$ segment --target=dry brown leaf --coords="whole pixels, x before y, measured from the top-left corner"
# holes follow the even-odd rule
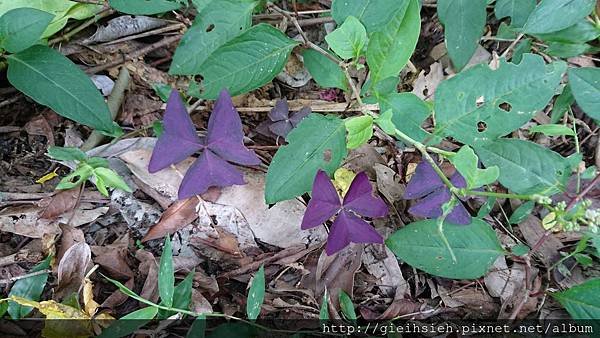
[[[70,247],[65,253],[58,266],[58,286],[56,292],[56,296],[60,299],[68,296],[73,293],[78,293],[84,279],[88,266],[91,262],[91,251],[89,245],[84,242],[82,243],[78,243]]]
[[[43,115],[38,115],[28,122],[25,126],[26,132],[30,135],[37,135],[46,137],[49,146],[55,146],[53,130],[49,123]]]
[[[440,62],[435,62],[430,65],[429,73],[425,74],[425,70],[421,70],[417,78],[413,84],[413,89],[412,93],[424,100],[427,99],[433,99],[435,90],[440,83],[444,80],[444,76],[443,67]]]
[[[40,203],[44,208],[40,216],[41,218],[46,219],[53,219],[65,213],[65,212],[72,211],[76,206],[81,189],[80,187],[76,187],[66,190],[57,190],[52,197],[43,199]]]
[[[129,243],[129,234],[126,234],[119,238],[109,245],[103,246],[92,246],[91,248],[94,255],[95,255],[94,262],[102,267],[114,278],[126,278],[131,279],[134,275],[127,262],[128,249]]]
[[[200,201],[196,196],[183,200],[179,200],[172,204],[168,209],[164,211],[158,223],[151,228],[141,241],[144,242],[155,239],[163,238],[168,234],[172,234],[188,225],[198,218],[197,206],[198,208]]]
[[[546,267],[550,267],[561,258],[559,251],[563,244],[551,234],[550,234],[535,253],[535,256],[539,257]],[[519,229],[521,233],[526,240],[529,246],[531,247],[535,246],[539,239],[544,235],[545,231],[542,226],[540,219],[532,215],[519,224]]]
[[[104,301],[99,307],[113,309],[122,304],[126,301],[129,297],[117,289],[108,297]],[[130,278],[124,285],[131,290],[134,286],[134,278]]]
[[[339,304],[339,290],[344,290],[352,298],[354,286],[354,276],[361,264],[364,245],[352,243],[344,249],[333,255],[328,256],[323,249],[318,261],[315,278],[316,276],[315,296],[320,297],[326,288],[335,307],[338,308]]]
[[[371,275],[372,275],[376,278],[379,289],[389,297],[396,295],[401,297],[410,296],[409,286],[404,278],[396,257],[390,249],[385,246],[366,245],[365,252],[362,258],[363,263]]]
[[[100,305],[94,300],[93,289],[93,284],[89,278],[85,278],[83,288],[83,297],[84,309],[87,314],[93,317]]]
[[[65,253],[69,248],[78,243],[85,243],[85,239],[83,231],[79,229],[69,226],[65,224],[59,224],[62,231],[61,240],[60,246],[56,257],[59,261],[63,258]]]
[[[136,253],[136,258],[140,261],[139,270],[141,274],[146,276],[146,278],[140,294],[141,297],[155,303],[158,301],[159,294],[158,291],[158,263],[154,257],[152,253],[139,249]]]

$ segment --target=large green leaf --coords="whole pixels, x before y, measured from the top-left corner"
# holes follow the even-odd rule
[[[251,26],[252,12],[257,2],[253,1],[225,0],[212,0],[200,11],[193,24],[187,31],[182,38],[175,52],[170,69],[171,74],[185,75],[196,74],[200,73],[201,67],[208,57],[221,46],[241,33]]]
[[[407,6],[405,11],[398,10],[393,18],[388,23],[383,30],[371,34],[367,49],[366,56],[370,71],[371,80],[373,84],[392,76],[397,76],[409,60],[415,49],[420,32],[420,8],[418,0],[401,0],[397,7]]]
[[[31,8],[44,11],[53,15],[54,17],[42,35],[42,38],[46,38],[51,36],[62,29],[67,23],[69,19],[83,20],[96,14],[103,7],[92,4],[79,3],[74,1],[62,0],[0,0],[0,15],[4,14],[8,11],[17,8]]]
[[[330,88],[338,88],[344,90],[344,91],[348,89],[348,81],[343,71],[338,64],[337,64],[330,59],[318,52],[312,49],[306,49],[303,53],[304,64],[313,78],[321,87]]]
[[[157,14],[179,9],[188,1],[176,0],[108,0],[111,7],[118,11],[129,14],[144,15],[148,15]]]
[[[299,43],[290,39],[278,30],[267,24],[259,24],[251,28],[222,46],[209,56],[202,66],[200,73],[204,79],[202,83],[203,88],[202,97],[208,99],[215,99],[223,88],[227,88],[233,96],[256,89],[272,80],[283,68],[291,51]]]
[[[528,18],[530,14],[534,9],[536,5],[536,0],[497,0],[494,9],[496,18],[501,19],[507,17],[511,17],[511,26],[516,27],[522,27],[526,23]]]
[[[353,16],[348,16],[343,24],[332,32],[328,34],[325,38],[331,50],[332,50],[339,56],[344,59],[356,59],[360,56],[367,41],[367,34],[365,28],[357,18]]]
[[[247,315],[250,320],[256,320],[259,316],[264,299],[265,291],[265,282],[264,267],[265,266],[261,265],[258,271],[252,280],[247,299],[246,310]]]
[[[395,127],[417,141],[421,142],[425,142],[429,144],[434,144],[439,142],[439,137],[435,137],[421,127],[423,123],[432,113],[431,106],[412,93],[394,93],[379,97],[379,103],[381,106],[381,111],[385,112],[391,109],[392,115],[391,120]]]
[[[116,321],[110,326],[101,332],[103,333],[97,337],[104,338],[117,338],[129,335],[152,320],[158,312],[158,308],[153,306],[149,306],[130,313]]]
[[[19,52],[33,45],[40,40],[42,34],[53,19],[53,15],[43,11],[31,8],[17,8],[9,11],[0,17],[0,48],[4,49],[12,53]]]
[[[384,31],[389,22],[395,20],[399,14],[403,16],[408,0],[334,0],[332,4],[332,15],[334,19],[338,24],[342,24],[348,16],[353,16],[360,20],[369,34],[379,31]]]
[[[109,135],[115,136],[120,133],[120,129],[112,120],[109,109],[100,93],[86,74],[68,59],[58,52],[45,46],[38,45],[8,57],[8,79],[13,86],[41,104],[50,107],[58,114],[91,127]]]
[[[483,276],[494,262],[497,257],[505,253],[500,244],[493,229],[485,222],[479,219],[473,218],[471,224],[466,226],[444,223],[443,232],[448,241],[447,245],[438,230],[437,220],[426,220],[412,223],[392,234],[386,241],[386,245],[402,260],[414,267],[436,276],[457,279],[474,279]],[[456,258],[455,263],[447,246],[449,245]]]
[[[549,195],[564,190],[570,174],[570,164],[568,160],[552,150],[529,141],[514,139],[499,139],[474,148],[485,167],[498,166],[500,170],[499,182],[516,193],[525,194],[537,193]]]
[[[520,64],[516,65],[502,60],[498,69],[494,71],[484,64],[475,66],[441,83],[436,91],[436,101],[435,106],[437,125],[436,133],[455,138],[463,143],[471,145],[503,136],[515,130],[531,119],[537,111],[542,110],[552,98],[566,68],[566,64],[560,60],[546,66],[542,57],[531,54],[525,54]]]
[[[335,116],[325,116],[318,114],[310,114],[307,118],[303,119],[299,125],[289,133],[288,140],[289,144],[279,149],[275,155],[270,166],[266,177],[265,198],[268,205],[279,201],[291,199],[311,190],[312,183],[318,170],[323,169],[330,175],[336,170],[347,153],[346,144],[346,133],[344,121]]]
[[[486,20],[486,12],[487,0],[438,0],[438,13],[440,20],[444,25],[445,37],[448,53],[454,65],[455,69],[460,70],[467,64],[475,52],[483,32]]]
[[[596,0],[543,0],[538,4],[529,17],[523,29],[524,33],[537,34],[555,32],[566,28],[576,23],[589,14],[593,10]]]
[[[9,293],[9,296],[16,296],[25,298],[29,300],[37,301],[39,300],[48,279],[48,273],[37,275],[21,279],[14,283]],[[11,301],[8,306],[8,312],[13,320],[19,319],[24,317],[34,309]],[[31,272],[41,271],[49,268],[51,260],[51,256],[49,256],[44,260],[32,268]]]
[[[544,34],[535,34],[538,38],[546,42],[577,43],[582,43],[593,40],[600,37],[600,28],[585,19],[583,19],[575,24],[564,29],[555,32]]]
[[[600,319],[600,279],[596,278],[571,288],[562,292],[553,293],[552,295],[567,311],[573,319]]]
[[[596,68],[583,68],[575,69],[571,68],[568,73],[571,89],[577,103],[585,112],[589,116],[597,120],[600,120],[600,69]]]

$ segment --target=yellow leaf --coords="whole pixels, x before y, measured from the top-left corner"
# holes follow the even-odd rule
[[[83,288],[83,300],[85,312],[90,316],[93,316],[96,312],[99,306],[99,305],[93,298],[93,284],[89,278],[85,278]]]
[[[556,214],[553,212],[552,212],[548,214],[543,218],[542,223],[543,228],[547,230],[552,229],[556,224]]]
[[[48,181],[59,175],[55,172],[59,169],[57,168],[52,172],[48,173],[37,180],[35,182],[39,184],[43,184]]]
[[[345,195],[349,188],[351,183],[356,175],[354,172],[345,168],[340,168],[335,171],[334,175],[334,179],[333,183],[336,188],[342,197]]]

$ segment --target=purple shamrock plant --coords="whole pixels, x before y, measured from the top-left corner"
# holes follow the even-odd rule
[[[442,206],[451,199],[451,194],[450,190],[445,184],[427,161],[421,161],[418,165],[405,191],[404,196],[405,199],[413,199],[422,198],[419,202],[413,205],[409,210],[410,213],[416,216],[428,218],[437,218],[443,215]],[[452,223],[460,225],[467,225],[471,223],[471,216],[459,201],[452,211],[447,215],[446,220]],[[450,179],[451,183],[458,188],[466,188],[466,180],[456,171]]]
[[[331,255],[343,249],[350,243],[383,243],[383,239],[370,224],[363,220],[360,216],[375,218],[385,217],[388,213],[388,207],[381,198],[373,196],[372,187],[366,174],[362,172],[356,175],[349,188],[342,202],[334,186],[325,171],[319,170],[316,175],[312,189],[312,197],[308,204],[301,227],[304,230],[316,227],[324,223],[332,217],[337,216],[331,227],[326,247],[326,255]]]
[[[170,95],[164,117],[164,132],[159,138],[154,148],[148,168],[150,174],[182,161],[200,150],[201,154],[187,171],[179,188],[178,195],[179,199],[183,199],[206,192],[209,187],[222,187],[245,184],[242,173],[233,166],[230,162],[242,165],[257,165],[261,162],[254,152],[244,147],[242,124],[238,113],[227,90],[222,91],[214,106],[214,110],[209,119],[206,137],[199,137],[182,100],[177,90],[173,90]]]
[[[268,114],[269,118],[270,119],[262,123],[257,127],[257,131],[266,136],[276,138],[277,136],[285,138],[289,132],[299,124],[302,119],[309,115],[312,111],[310,107],[304,107],[300,110],[294,113],[290,113],[289,107],[286,99],[277,101],[274,108]]]

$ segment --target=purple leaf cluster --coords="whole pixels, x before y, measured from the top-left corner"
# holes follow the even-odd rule
[[[331,255],[343,249],[350,243],[383,243],[383,239],[370,224],[363,220],[360,216],[374,218],[385,217],[388,213],[388,207],[381,198],[373,196],[372,187],[366,174],[362,172],[355,176],[342,202],[330,179],[324,171],[318,170],[312,188],[312,197],[308,204],[301,226],[302,230],[313,228],[324,223],[332,217],[337,215],[331,227],[326,247],[326,255]]]
[[[266,136],[276,138],[277,136],[285,138],[289,132],[299,124],[302,119],[309,115],[312,111],[310,107],[304,107],[300,110],[294,113],[290,113],[289,106],[286,100],[278,100],[273,108],[268,115],[270,119],[262,123],[257,127],[257,131]]]
[[[233,104],[231,97],[227,91],[223,90],[216,102],[212,113],[209,119],[206,137],[199,137],[178,91],[173,90],[170,95],[164,117],[164,131],[156,143],[148,168],[149,172],[153,173],[179,162],[200,151],[199,156],[186,173],[179,188],[178,195],[179,199],[183,199],[206,192],[209,187],[222,187],[245,184],[242,173],[237,169],[230,162],[242,165],[257,165],[261,162],[254,152],[244,147],[242,124],[238,113]]]
[[[404,196],[405,199],[421,199],[418,203],[414,204],[409,210],[410,213],[416,216],[428,218],[437,218],[443,215],[442,206],[451,199],[451,192],[431,166],[427,161],[421,161],[418,165],[405,191]],[[467,225],[471,223],[471,216],[459,201],[452,211],[447,215],[446,220],[452,223],[460,225]],[[456,171],[450,179],[453,185],[459,188],[466,188],[466,180]]]

